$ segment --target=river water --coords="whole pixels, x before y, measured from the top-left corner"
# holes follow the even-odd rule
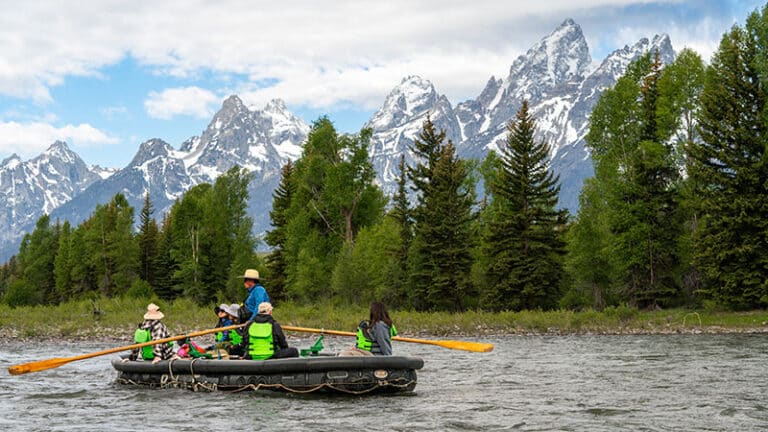
[[[424,431],[747,431],[768,430],[768,335],[733,334],[727,335],[547,336],[511,336],[476,339],[496,344],[492,353],[472,353],[419,344],[395,342],[395,353],[423,357],[426,366],[418,372],[418,383],[414,394],[391,396],[339,396],[272,393],[199,393],[178,389],[143,389],[118,385],[110,361],[116,354],[69,363],[55,369],[16,376],[8,375],[7,366],[54,357],[68,357],[114,347],[104,343],[59,344],[38,346],[0,340],[0,431],[237,431],[241,430],[286,431],[359,431],[363,430]],[[351,342],[349,338],[325,337],[326,352],[343,349]],[[311,345],[312,339],[289,339],[290,344],[305,348]]]

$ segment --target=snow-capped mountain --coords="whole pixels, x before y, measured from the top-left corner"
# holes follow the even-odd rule
[[[249,169],[255,175],[250,187],[250,216],[254,218],[258,232],[266,230],[269,223],[268,213],[271,207],[272,193],[279,183],[281,167],[289,160],[296,160],[301,155],[301,145],[309,131],[309,125],[289,112],[281,100],[273,100],[262,110],[247,108],[237,96],[230,96],[201,135],[190,138],[177,151],[162,139],[152,139],[142,143],[132,161],[121,170],[108,170],[98,167],[90,168],[62,142],[57,142],[43,155],[24,163],[14,154],[0,165],[0,185],[5,192],[0,195],[0,208],[5,209],[0,215],[0,223],[3,246],[0,250],[0,259],[5,260],[18,251],[19,241],[25,232],[30,232],[41,215],[48,212],[54,220],[69,220],[74,225],[89,217],[97,205],[107,203],[118,193],[122,193],[138,213],[148,192],[158,219],[169,210],[174,201],[190,188],[204,182],[211,182],[235,165]]]
[[[11,245],[11,253],[18,250],[19,241],[28,226],[33,226],[41,215],[52,211],[81,193],[94,183],[101,180],[102,169],[94,170],[90,169],[77,154],[70,150],[65,142],[57,141],[39,156],[24,162],[15,153],[0,163],[0,242],[4,245]],[[3,258],[7,258],[11,255],[7,254]]]
[[[308,124],[289,112],[282,101],[274,100],[261,109],[245,106],[238,96],[226,99],[205,130],[187,140],[176,150],[161,139],[152,139],[141,144],[133,160],[124,168],[117,170],[89,167],[62,142],[56,142],[43,154],[24,163],[14,154],[0,163],[0,240],[0,263],[17,252],[19,241],[25,232],[30,232],[41,215],[48,212],[54,220],[68,220],[75,225],[92,214],[97,204],[106,203],[120,191],[137,210],[141,208],[145,194],[149,193],[159,219],[187,189],[203,182],[211,182],[235,165],[247,168],[255,175],[250,187],[249,215],[253,218],[256,234],[268,230],[272,193],[279,183],[281,166],[299,157],[309,129]],[[623,73],[630,62],[650,50],[658,51],[663,62],[673,61],[674,53],[667,35],[658,36],[615,51],[595,66],[580,27],[569,19],[515,60],[506,75],[499,78],[491,76],[478,97],[454,105],[427,80],[417,76],[407,76],[387,96],[382,106],[365,125],[373,130],[370,154],[378,174],[377,180],[388,194],[394,192],[400,155],[405,153],[407,162],[414,162],[409,149],[427,117],[453,141],[461,157],[482,158],[505,138],[507,122],[514,117],[524,99],[528,99],[532,113],[537,122],[538,139],[545,139],[551,146],[551,166],[561,176],[560,206],[575,212],[583,179],[592,175],[592,164],[583,139],[588,130],[590,113],[603,90],[612,86]]]

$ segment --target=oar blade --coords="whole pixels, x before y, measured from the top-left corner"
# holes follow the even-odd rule
[[[438,340],[440,341],[435,341],[437,345],[447,348],[474,352],[491,352],[495,345],[488,343],[482,343],[465,341],[449,340]]]
[[[11,375],[19,375],[27,373],[34,372],[55,368],[72,360],[65,358],[54,358],[11,366],[7,369]]]

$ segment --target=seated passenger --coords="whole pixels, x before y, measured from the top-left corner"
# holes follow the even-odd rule
[[[364,321],[358,326],[357,337],[358,340],[356,348],[370,352],[375,355],[392,355],[391,338],[397,335],[397,331],[383,303],[379,302],[372,302],[370,306],[369,321]]]
[[[267,302],[262,302],[258,307],[258,313],[250,324],[245,327],[245,343],[244,350],[246,359],[261,360],[294,357],[298,357],[299,353],[297,348],[288,346],[285,336],[280,325],[276,322],[272,316],[272,304]]]
[[[150,303],[147,307],[147,312],[143,315],[144,321],[139,324],[134,336],[137,343],[143,343],[170,337],[167,327],[160,321],[164,316],[156,304]],[[131,359],[135,359],[152,360],[152,363],[156,363],[162,360],[171,358],[173,354],[172,343],[160,343],[133,350],[131,355]]]

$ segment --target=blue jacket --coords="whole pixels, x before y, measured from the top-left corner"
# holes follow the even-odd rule
[[[260,303],[270,301],[269,297],[265,289],[261,284],[257,282],[257,283],[248,289],[248,296],[245,301],[245,305],[251,313],[249,320],[253,321],[258,313],[258,307]]]

